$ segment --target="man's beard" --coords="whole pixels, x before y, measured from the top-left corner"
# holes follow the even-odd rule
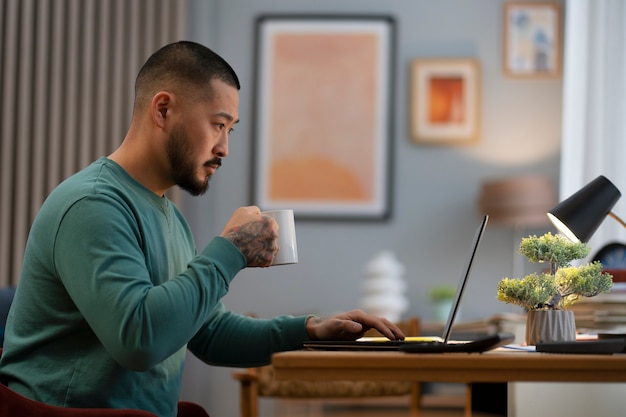
[[[167,151],[168,160],[172,170],[171,174],[174,181],[178,186],[195,196],[203,195],[208,190],[209,186],[210,175],[206,176],[203,180],[198,180],[196,176],[197,171],[197,167],[194,163],[194,154],[189,145],[188,135],[181,124],[174,126],[168,140]],[[203,164],[205,166],[214,165],[221,166],[221,158],[215,158]]]

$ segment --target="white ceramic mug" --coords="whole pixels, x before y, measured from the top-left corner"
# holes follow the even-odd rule
[[[272,266],[298,263],[297,244],[296,239],[294,215],[293,210],[289,209],[283,210],[262,211],[262,214],[271,217],[277,222],[279,227],[278,234],[278,242],[279,250],[272,262]]]

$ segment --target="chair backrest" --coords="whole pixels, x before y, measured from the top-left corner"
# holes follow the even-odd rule
[[[11,305],[15,292],[15,288],[12,287],[0,289],[0,347],[4,346],[3,345],[4,335],[4,331],[9,309]]]
[[[39,417],[155,417],[155,415],[146,411],[136,410],[108,409],[69,408],[53,406],[32,400],[19,394],[2,384],[0,384],[0,416]]]

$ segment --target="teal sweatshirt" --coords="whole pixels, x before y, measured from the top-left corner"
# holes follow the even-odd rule
[[[189,226],[177,208],[166,198],[158,196],[134,180],[116,163],[106,158],[101,158],[88,167],[66,180],[49,195],[33,223],[26,247],[23,269],[7,322],[3,355],[0,361],[0,379],[15,391],[38,401],[66,407],[102,407],[143,409],[164,417],[176,417],[186,348],[206,363],[227,366],[254,366],[268,363],[273,352],[300,348],[307,337],[304,317],[281,316],[271,320],[251,319],[226,310],[220,300],[228,291],[230,282],[246,264],[244,256],[230,241],[217,236],[198,254]]]

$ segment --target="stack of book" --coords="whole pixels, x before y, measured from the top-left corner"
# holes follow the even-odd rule
[[[576,325],[579,331],[587,331],[591,332],[596,331],[626,332],[626,270],[606,270],[613,275],[614,286],[611,292],[607,294],[600,294],[594,297],[585,298],[570,307],[575,316]]]

